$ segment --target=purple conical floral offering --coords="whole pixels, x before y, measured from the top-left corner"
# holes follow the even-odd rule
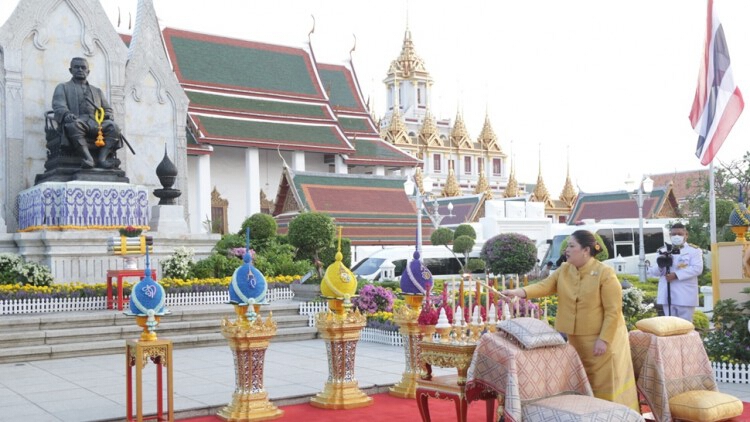
[[[422,295],[426,294],[427,288],[428,285],[432,285],[433,281],[431,271],[424,266],[421,260],[419,251],[415,251],[413,255],[413,260],[411,260],[401,275],[400,286],[403,293],[408,294],[417,294]]]

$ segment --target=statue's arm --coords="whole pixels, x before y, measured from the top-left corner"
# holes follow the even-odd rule
[[[67,102],[67,97],[66,97],[64,84],[58,84],[54,92],[52,100],[52,106],[55,120],[60,123],[64,122],[65,117],[70,113]]]
[[[112,107],[111,106],[108,102],[105,96],[103,91],[101,89],[97,88],[101,106],[104,110],[105,114],[105,119],[108,120],[114,120],[113,111]]]

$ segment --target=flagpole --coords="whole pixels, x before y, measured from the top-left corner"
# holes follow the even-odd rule
[[[710,241],[712,249],[717,242],[716,225],[716,209],[715,186],[713,160],[709,164],[709,203],[710,223],[709,221],[710,229]]]

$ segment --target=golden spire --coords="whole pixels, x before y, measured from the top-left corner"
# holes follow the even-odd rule
[[[423,60],[416,54],[410,30],[407,25],[405,32],[401,53],[398,58],[391,62],[388,72],[388,76],[392,74],[399,78],[409,79],[419,74],[420,77],[431,79],[425,67]]]
[[[539,152],[539,171],[538,175],[537,184],[534,191],[532,195],[532,201],[541,202],[547,202],[549,198],[549,193],[545,185],[542,177],[541,164],[541,145],[540,143]]]
[[[478,162],[479,172],[479,178],[475,187],[474,194],[484,193],[487,200],[492,199],[492,193],[489,185],[485,176],[485,172],[483,168],[483,161],[481,158]]]
[[[421,195],[424,195],[423,180],[423,176],[421,167],[416,167],[415,173],[414,177],[416,185],[418,188]]]
[[[562,191],[559,198],[564,202],[567,206],[572,208],[575,202],[577,197],[577,193],[573,187],[570,177],[570,169],[569,150],[568,152],[567,167],[567,171],[566,180]]]
[[[450,135],[451,142],[451,146],[457,148],[466,148],[473,149],[473,144],[471,140],[462,117],[462,116],[459,110],[457,113],[455,122]]]
[[[515,176],[515,162],[513,159],[511,166],[510,174],[509,175],[509,179],[505,189],[504,195],[506,198],[510,198],[517,197],[519,192],[518,185]]]
[[[486,114],[484,124],[480,134],[478,138],[478,142],[482,147],[484,149],[488,151],[493,150],[498,152],[502,152],[500,147],[497,141],[497,137],[492,128],[488,114]]]
[[[412,144],[411,140],[408,134],[408,130],[400,115],[400,106],[399,97],[400,95],[398,78],[394,78],[394,86],[393,109],[390,119],[389,125],[384,136],[385,140],[395,144]]]
[[[452,164],[448,170],[448,175],[444,186],[441,193],[443,197],[455,197],[461,195],[461,191],[453,169]]]
[[[435,119],[429,109],[427,107],[424,118],[422,126],[420,130],[419,138],[420,144],[428,147],[431,146],[442,146],[442,143],[439,137],[439,134]]]

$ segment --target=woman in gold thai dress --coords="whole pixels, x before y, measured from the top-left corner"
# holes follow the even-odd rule
[[[632,364],[627,330],[622,312],[622,289],[613,269],[597,261],[594,257],[601,249],[592,233],[579,229],[570,236],[565,253],[567,261],[545,280],[522,288],[506,291],[507,295],[525,298],[535,298],[558,294],[558,307],[555,325],[556,330],[566,334],[569,342],[577,351],[583,364],[595,397],[626,405],[640,413]]]

